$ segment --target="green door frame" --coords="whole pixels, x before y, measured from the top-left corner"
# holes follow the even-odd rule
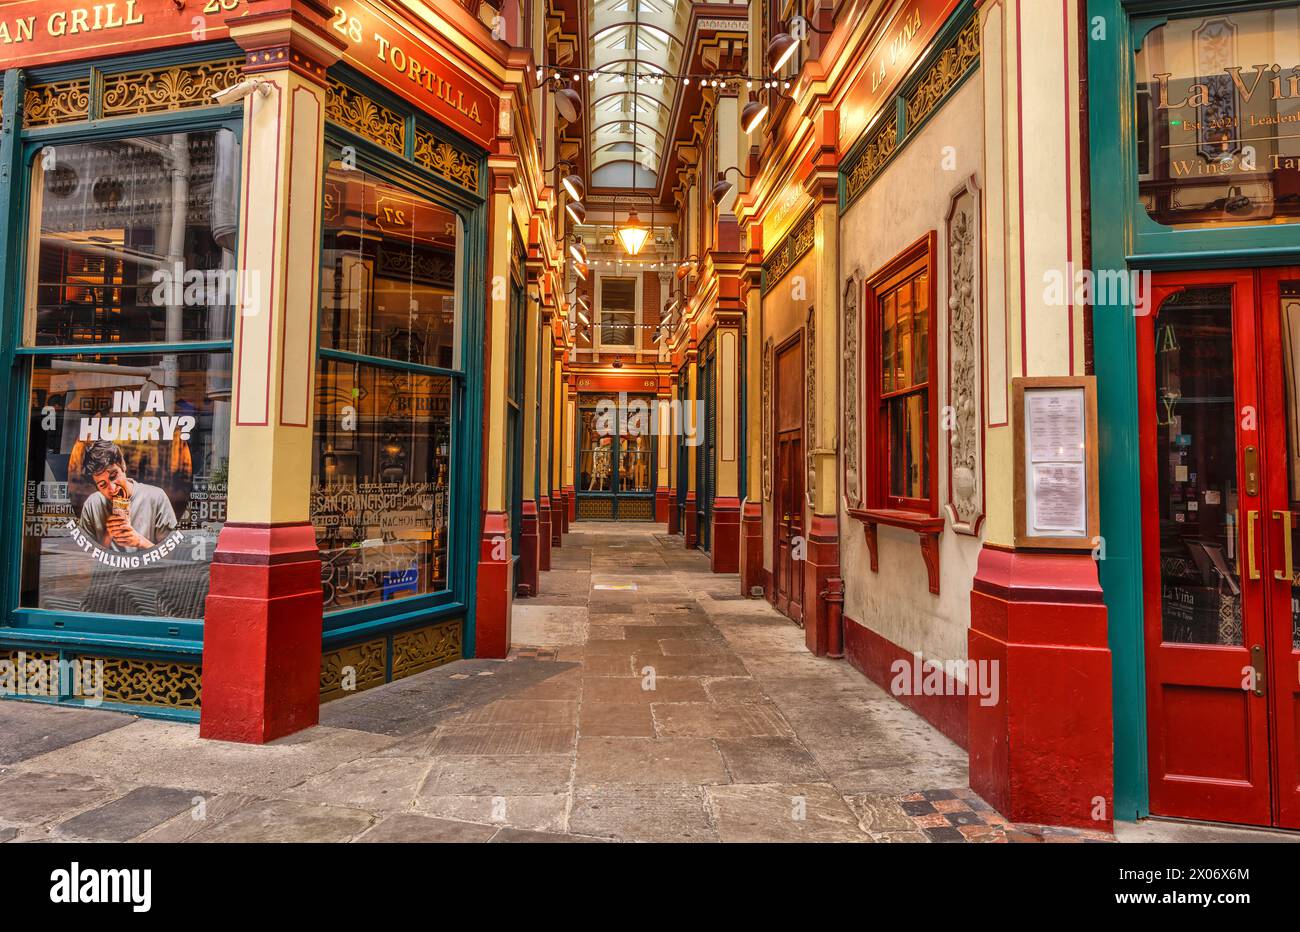
[[[1300,263],[1300,233],[1295,225],[1175,231],[1152,222],[1138,202],[1137,179],[1135,50],[1147,33],[1164,19],[1196,13],[1233,13],[1295,5],[1277,0],[1190,0],[1175,5],[1165,0],[1088,0],[1086,25],[1089,99],[1092,265],[1093,270],[1176,270],[1292,264]],[[1127,821],[1149,815],[1146,696],[1143,639],[1143,593],[1141,529],[1140,466],[1136,340],[1133,302],[1096,305],[1093,317],[1093,343],[1104,351],[1094,354],[1098,391],[1102,552],[1099,569],[1108,615],[1109,642],[1112,653],[1114,728],[1114,818]]]

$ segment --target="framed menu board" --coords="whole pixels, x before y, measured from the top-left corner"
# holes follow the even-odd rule
[[[1096,392],[1095,377],[1030,377],[1013,379],[1013,414],[1015,470],[1015,544],[1016,548],[1069,549],[1093,549],[1099,536]]]

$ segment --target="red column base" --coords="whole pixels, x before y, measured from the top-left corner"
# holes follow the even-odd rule
[[[698,513],[696,507],[696,492],[688,491],[685,498],[684,513],[684,532],[685,540],[684,545],[686,549],[694,549],[698,547]]]
[[[551,508],[549,496],[544,495],[538,499],[538,531],[539,547],[538,566],[540,571],[551,571],[552,547],[552,529]]]
[[[739,571],[740,575],[741,593],[746,597],[753,597],[756,589],[764,590],[763,569],[763,515],[761,503],[745,500],[742,510],[741,522]]]
[[[738,573],[740,564],[740,500],[735,497],[715,497],[711,519],[711,568],[714,573]]]
[[[657,487],[655,495],[655,505],[654,520],[658,523],[667,523],[669,519],[670,490],[666,487]]]
[[[226,524],[220,533],[210,572],[209,594],[206,599],[200,737],[259,745],[318,724],[323,602],[319,554],[311,523],[284,525]]]
[[[521,506],[521,535],[517,577],[515,583],[515,594],[521,597],[530,597],[538,595],[540,591],[539,568],[539,543],[538,512],[536,502],[531,500],[524,500]]]
[[[512,563],[509,515],[502,512],[488,512],[484,514],[483,531],[480,543],[480,559],[477,566],[477,584],[474,657],[487,659],[501,659],[507,657],[511,642],[512,588]]]
[[[968,698],[970,786],[1012,821],[1111,830],[1113,823],[1113,754],[1111,657],[1107,640],[1107,617],[1096,565],[1090,554],[1026,553],[984,547],[981,553],[971,598],[968,680],[978,673],[982,682],[997,683],[996,703],[970,689]]]
[[[669,504],[667,519],[667,533],[671,535],[682,533],[680,509],[678,505],[674,494]]]
[[[565,503],[563,533],[570,533],[571,523],[576,520],[576,499],[574,489],[571,485],[564,488]]]
[[[551,543],[554,548],[562,548],[562,536],[565,529],[565,506],[562,492],[556,491],[551,494]]]
[[[832,623],[839,624],[840,618],[832,619],[831,604],[827,597],[831,580],[840,578],[837,519],[833,516],[813,515],[807,537],[804,568],[803,611],[805,638],[807,649],[818,656],[836,655],[842,657],[842,639],[838,631],[832,633]]]

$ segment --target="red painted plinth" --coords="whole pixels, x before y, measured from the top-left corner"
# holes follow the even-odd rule
[[[499,659],[507,656],[511,644],[512,584],[512,563],[509,514],[501,512],[486,512],[484,517],[478,566],[474,649],[476,658]]]
[[[264,743],[318,724],[323,602],[320,561],[312,525],[305,523],[288,525],[256,525],[227,523],[220,533],[211,568],[205,616],[200,737],[248,743]]]
[[[521,535],[517,577],[515,583],[516,595],[523,597],[530,597],[538,595],[540,590],[539,567],[539,539],[538,512],[535,500],[524,500],[521,509]]]
[[[991,704],[977,695],[968,695],[970,786],[1012,821],[1111,830],[1113,801],[1112,667],[1107,638],[1107,618],[1095,562],[1089,553],[1076,554],[1012,552],[985,547],[982,551],[971,597],[970,660],[988,665],[982,675],[988,683],[996,672],[998,702]]]
[[[688,491],[685,498],[684,513],[684,534],[685,540],[684,545],[686,549],[695,549],[698,545],[698,514],[696,506],[696,492]]]
[[[538,528],[539,550],[538,565],[540,571],[547,571],[551,570],[552,548],[552,541],[551,508],[549,496],[543,494],[538,501]]]
[[[564,490],[565,505],[563,533],[570,533],[571,523],[576,520],[576,498],[573,486],[566,486]]]
[[[824,596],[831,578],[840,576],[837,519],[833,516],[813,515],[808,531],[804,567],[803,613],[806,647],[817,656],[826,656],[831,646],[831,612]]]
[[[562,536],[565,529],[565,505],[562,491],[554,491],[551,496],[551,545],[556,548],[562,547]]]
[[[667,532],[672,535],[678,534],[682,532],[681,511],[675,499],[675,495],[669,506],[667,520]]]
[[[763,589],[763,516],[761,503],[746,500],[743,506],[741,518],[740,557],[739,569],[742,595],[752,597],[755,588]]]
[[[739,572],[740,548],[740,526],[741,514],[739,497],[715,497],[711,519],[711,570],[716,573],[735,573]]]
[[[655,497],[655,516],[654,520],[658,523],[665,523],[669,521],[669,508],[671,497],[669,488],[665,487],[657,487]]]

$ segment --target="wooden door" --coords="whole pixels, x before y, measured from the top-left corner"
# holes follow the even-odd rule
[[[801,339],[796,336],[776,353],[774,387],[774,476],[773,503],[774,507],[773,576],[774,605],[798,624],[803,621],[803,563],[805,547],[804,528],[803,418],[802,387],[804,383]]]

